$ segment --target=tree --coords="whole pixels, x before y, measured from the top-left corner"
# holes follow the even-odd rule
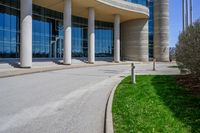
[[[174,47],[170,47],[169,49],[169,53],[170,61],[176,60],[175,59],[176,48]]]
[[[189,26],[185,31],[180,34],[178,43],[176,47],[176,60],[178,65],[180,69],[187,69],[190,73],[199,77],[200,77],[200,20],[197,20],[194,24]]]

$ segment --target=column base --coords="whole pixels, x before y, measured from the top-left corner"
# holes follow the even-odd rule
[[[120,61],[114,61],[114,63],[120,63]]]
[[[31,69],[33,67],[29,66],[20,66],[20,68],[27,69]]]
[[[88,62],[88,64],[95,64],[95,62]]]
[[[71,63],[63,63],[63,65],[71,65]]]

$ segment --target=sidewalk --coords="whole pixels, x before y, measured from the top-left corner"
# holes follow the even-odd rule
[[[63,66],[62,61],[56,60],[42,60],[38,61],[38,60],[33,62],[33,64],[32,68],[28,69],[29,68],[20,68],[18,63],[15,61],[8,61],[0,62],[0,78],[10,77],[12,76],[23,75],[33,73],[37,73],[51,71],[67,69],[70,69],[84,67],[92,67],[99,66],[112,65],[116,65],[129,64],[133,62],[128,61],[119,63],[115,63],[110,61],[96,61],[95,64],[88,64],[87,62],[75,59],[72,60],[72,65],[64,65]]]
[[[42,59],[44,60],[35,60],[34,59],[32,68],[29,69],[25,68],[20,68],[19,65],[16,60],[14,62],[13,60],[9,61],[0,61],[0,78],[10,77],[12,76],[23,75],[27,74],[44,72],[51,71],[61,70],[65,69],[69,69],[85,67],[105,66],[112,65],[129,65],[132,63],[134,63],[131,61],[123,61],[119,63],[115,63],[110,60],[102,61],[103,60],[98,60],[94,63],[96,64],[88,64],[85,60],[75,59],[72,60],[72,65],[63,65],[61,60],[48,60]],[[136,67],[136,73],[141,74],[175,74],[179,73],[178,69],[169,68],[169,66],[173,66],[177,64],[174,62],[171,63],[167,62],[157,62],[156,65],[158,71],[152,71],[152,62],[134,62],[135,63]]]

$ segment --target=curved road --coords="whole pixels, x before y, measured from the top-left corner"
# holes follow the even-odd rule
[[[129,72],[130,65],[117,65],[115,66],[103,66],[83,68],[69,69],[64,70],[41,73],[5,78],[0,79],[0,133],[104,133],[104,121],[106,102],[112,88],[121,80],[121,76]]]

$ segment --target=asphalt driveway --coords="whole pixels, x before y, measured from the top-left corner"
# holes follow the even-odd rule
[[[104,118],[107,99],[111,90],[120,80],[123,73],[127,73],[129,69],[129,65],[118,65],[114,66],[108,66],[94,67],[70,69],[57,71],[48,72],[26,75],[4,78],[0,79],[0,132],[5,133],[76,133],[103,133],[104,129]]]
[[[31,74],[18,76],[5,78],[0,78],[0,133],[104,133],[104,123],[106,103],[111,90],[124,76],[130,73],[130,65],[112,65],[110,66],[102,66],[78,68]],[[179,74],[178,68],[173,67],[175,63],[158,63],[157,66],[156,71],[152,71],[152,63],[142,63],[140,64],[136,64],[136,70],[137,74]]]

